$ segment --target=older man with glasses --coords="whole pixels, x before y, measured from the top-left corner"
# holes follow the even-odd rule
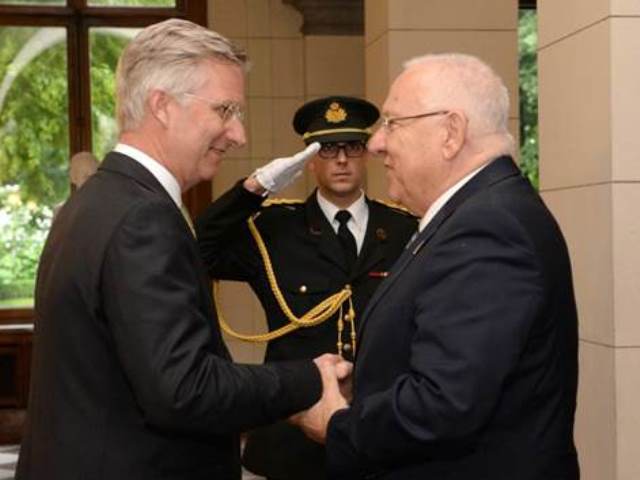
[[[197,235],[203,257],[212,278],[239,280],[249,283],[264,308],[270,332],[266,335],[244,335],[225,325],[227,332],[250,341],[268,341],[266,361],[312,358],[322,352],[336,352],[352,360],[356,349],[356,329],[367,302],[417,228],[416,218],[404,211],[367,198],[363,191],[368,153],[366,147],[371,127],[379,117],[378,109],[369,102],[353,97],[332,96],[308,102],[297,111],[293,120],[294,129],[309,147],[294,157],[274,160],[237,184],[212,204],[196,223]],[[326,479],[323,446],[309,440],[295,427],[281,423],[250,433],[244,453],[244,465],[252,471],[272,479]],[[317,181],[317,189],[305,200],[265,200],[266,195],[277,193],[301,174],[308,159],[308,167]]]
[[[503,81],[480,59],[462,54],[438,54],[412,59],[393,83],[383,107],[384,120],[369,142],[369,150],[379,155],[387,172],[389,196],[421,217],[419,231],[369,303],[358,334],[359,348],[353,379],[353,400],[348,408],[337,387],[325,393],[320,403],[295,420],[315,439],[326,442],[328,471],[332,479],[420,480],[425,479],[474,480],[578,480],[579,470],[573,435],[577,382],[577,317],[568,251],[560,229],[541,198],[520,172],[513,158],[513,140],[508,130],[509,96]]]

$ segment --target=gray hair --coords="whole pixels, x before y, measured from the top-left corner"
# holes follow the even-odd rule
[[[221,35],[189,21],[174,18],[150,26],[142,30],[125,48],[119,60],[116,74],[117,120],[121,132],[137,127],[143,118],[145,102],[151,89],[161,89],[174,95],[179,95],[197,89],[205,80],[200,72],[201,65],[208,60],[237,65],[247,70],[247,57],[244,51]]]
[[[435,81],[436,87],[427,94],[429,102],[434,109],[461,109],[467,115],[469,122],[469,136],[481,136],[491,134],[497,134],[509,137],[514,142],[508,130],[509,104],[509,95],[506,87],[501,79],[490,66],[478,58],[470,55],[454,53],[443,54],[430,54],[414,58],[408,61],[403,65],[406,70],[423,67],[430,67],[430,78]]]

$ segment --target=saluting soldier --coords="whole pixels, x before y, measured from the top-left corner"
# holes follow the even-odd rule
[[[417,219],[405,211],[367,198],[362,189],[365,180],[367,157],[366,142],[380,113],[373,104],[359,98],[336,96],[309,101],[296,112],[293,121],[294,130],[302,137],[308,148],[294,156],[274,160],[239,182],[209,206],[195,224],[202,255],[212,278],[248,282],[264,308],[270,333],[264,336],[241,335],[223,325],[227,332],[250,341],[268,340],[266,361],[312,358],[323,352],[337,352],[349,359],[355,358],[357,324],[367,302],[417,228]],[[283,422],[250,432],[243,457],[244,465],[253,472],[277,480],[324,479],[324,447],[309,440],[295,427]],[[318,188],[304,201],[266,200],[267,196],[283,189],[301,174],[306,162],[315,177]]]

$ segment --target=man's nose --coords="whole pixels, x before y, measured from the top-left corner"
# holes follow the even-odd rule
[[[227,128],[227,137],[232,143],[236,147],[240,147],[244,146],[247,142],[246,132],[243,124],[240,120],[236,118],[232,118]]]
[[[373,155],[382,155],[385,151],[385,143],[384,128],[380,126],[370,138],[368,142],[367,147],[368,151]]]

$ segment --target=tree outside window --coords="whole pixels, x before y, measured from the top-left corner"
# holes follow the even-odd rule
[[[524,174],[537,189],[539,185],[538,162],[538,84],[537,61],[537,14],[535,9],[522,9],[519,16],[519,71],[520,123],[520,165]]]

